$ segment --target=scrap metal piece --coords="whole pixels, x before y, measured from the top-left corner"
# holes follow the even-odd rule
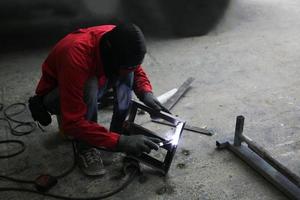
[[[244,122],[244,116],[238,116],[236,123],[234,142],[228,141],[222,142],[220,141],[216,141],[217,149],[228,149],[234,153],[243,160],[255,170],[259,172],[259,173],[287,196],[292,199],[300,200],[300,196],[299,177],[292,172],[276,160],[264,149],[253,141],[248,137],[242,134],[243,130]],[[247,146],[243,144],[246,142]]]
[[[194,80],[194,78],[193,77],[189,77],[178,89],[175,94],[164,103],[163,106],[169,110],[173,108],[173,107],[178,101],[181,97],[186,92],[190,86],[190,85]]]

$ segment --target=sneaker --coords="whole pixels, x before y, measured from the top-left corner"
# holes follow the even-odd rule
[[[95,148],[91,148],[81,151],[79,149],[78,156],[78,163],[80,168],[85,175],[90,176],[101,176],[105,174],[106,173],[106,169],[105,171],[104,167],[99,150]]]

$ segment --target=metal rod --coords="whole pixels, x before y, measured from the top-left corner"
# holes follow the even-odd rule
[[[202,134],[210,136],[214,135],[213,134],[213,132],[211,132],[205,129],[193,126],[191,126],[187,124],[186,124],[184,128],[184,130],[186,130]],[[169,122],[155,119],[151,119],[152,122],[162,124],[169,126],[175,127],[175,125],[170,123]]]
[[[292,182],[299,187],[300,187],[300,179],[296,174],[291,171],[286,167],[278,161],[271,156],[269,152],[248,137],[242,134],[239,137],[241,141],[244,141],[248,146],[251,150],[252,150],[267,162],[284,175]]]
[[[160,118],[169,122],[176,125],[179,121],[182,121],[179,118],[172,115],[168,113],[161,111],[157,111],[143,104],[138,102],[139,101],[132,100],[132,108],[136,108],[135,109],[139,108],[149,113],[151,115],[149,116],[154,116]],[[131,119],[130,117],[129,115],[129,119]]]
[[[244,117],[242,116],[237,116],[236,121],[235,133],[234,140],[234,145],[237,146],[241,146],[241,142],[242,142],[240,138],[240,135],[242,135],[244,123]]]
[[[181,97],[187,90],[190,86],[190,85],[194,80],[194,78],[193,77],[189,77],[178,89],[176,93],[170,98],[167,101],[167,102],[163,104],[165,108],[166,107],[169,110],[176,104]]]
[[[299,185],[300,181],[299,177],[272,157],[265,149],[256,143],[250,138],[242,134],[243,130],[244,122],[244,116],[238,116],[236,120],[236,124],[234,142],[228,141],[216,141],[217,149],[224,149],[226,148],[232,151],[257,171],[269,181],[290,198],[293,199],[300,200],[300,189]],[[247,146],[241,143],[244,142],[249,146]]]
[[[300,200],[300,188],[298,187],[290,180],[280,172],[273,167],[267,162],[262,158],[254,152],[252,151],[244,145],[238,146],[236,146],[232,144],[226,143],[228,144],[218,144],[221,146],[227,146],[224,148],[227,148],[233,152],[237,155],[248,164],[252,167],[263,176],[291,199]]]
[[[128,119],[128,121],[133,122],[135,119],[138,107],[136,106],[135,101],[131,107]]]

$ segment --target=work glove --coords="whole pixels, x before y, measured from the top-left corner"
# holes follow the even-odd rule
[[[129,135],[131,136],[124,135],[120,135],[119,141],[117,145],[117,150],[119,151],[138,156],[142,154],[143,152],[150,153],[152,149],[157,150],[159,149],[158,143],[162,141],[161,140],[157,138],[149,137],[142,135]]]
[[[144,104],[155,110],[159,111],[163,111],[171,114],[169,110],[163,106],[153,94],[152,92],[147,92],[143,94],[140,99]]]
[[[32,119],[33,117],[34,121],[38,121],[41,125],[46,126],[50,124],[52,120],[51,117],[51,116],[46,109],[43,103],[42,97],[37,95],[34,96],[29,98],[28,102],[30,113],[31,111]]]

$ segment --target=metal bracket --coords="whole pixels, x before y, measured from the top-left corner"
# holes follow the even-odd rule
[[[234,141],[216,141],[217,149],[228,149],[234,153],[243,160],[255,170],[261,174],[265,178],[286,195],[290,198],[298,200],[300,199],[300,178],[295,174],[276,160],[264,149],[248,137],[242,134],[244,125],[244,116],[238,116],[236,122]],[[246,142],[247,146],[244,144]]]
[[[159,138],[162,142],[166,144],[160,146],[160,148],[164,148],[167,152],[165,157],[163,161],[161,161],[143,152],[140,156],[135,156],[129,155],[132,157],[142,162],[143,163],[156,169],[164,175],[166,175],[171,165],[173,159],[176,152],[177,146],[183,130],[185,123],[186,122],[182,120],[167,113],[163,112],[159,112],[147,106],[136,101],[132,100],[131,110],[127,121],[124,122],[124,132],[130,134],[128,135],[135,134],[142,134],[147,136]],[[172,140],[167,139],[159,136],[153,132],[139,125],[134,123],[135,118],[137,114],[137,109],[141,109],[147,112],[152,116],[158,117],[167,121],[175,127],[173,131]]]

